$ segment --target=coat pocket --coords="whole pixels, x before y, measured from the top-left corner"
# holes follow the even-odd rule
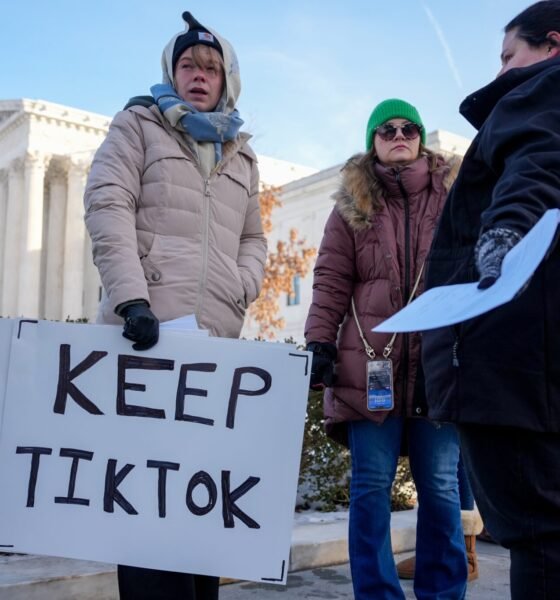
[[[140,258],[145,277],[148,282],[152,285],[156,285],[160,283],[162,279],[162,273],[154,264],[148,256],[145,256]]]

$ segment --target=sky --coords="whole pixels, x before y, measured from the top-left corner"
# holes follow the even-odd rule
[[[174,34],[184,29],[181,13],[189,9],[201,23],[210,26],[233,44],[241,67],[242,89],[238,107],[257,153],[320,169],[331,167],[364,149],[366,124],[374,105],[387,98],[400,97],[417,106],[428,132],[440,128],[472,139],[475,131],[457,112],[464,97],[490,82],[498,72],[504,25],[532,2],[526,0],[288,0],[265,2],[242,0],[158,0],[95,0],[86,3],[79,0],[15,1],[3,2],[0,26],[0,53],[3,65],[0,81],[0,99],[40,99],[110,116],[120,110],[131,96],[149,94],[150,86],[161,81],[161,51]]]

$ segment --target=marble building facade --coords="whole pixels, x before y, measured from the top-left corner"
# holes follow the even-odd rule
[[[0,316],[38,318],[60,320],[84,318],[94,321],[101,292],[101,284],[91,257],[91,246],[83,221],[83,194],[88,173],[94,153],[107,134],[110,117],[41,100],[0,100]],[[283,205],[273,213],[274,229],[269,237],[270,247],[275,247],[277,239],[287,239],[291,228],[295,227],[311,246],[318,247],[326,219],[332,207],[331,195],[338,184],[340,165],[322,171],[263,156],[258,156],[262,182],[283,187],[280,196]],[[296,302],[281,298],[282,311],[286,324],[285,330],[277,333],[279,339],[291,336],[300,341],[303,335],[303,324],[311,297],[311,273],[299,283]],[[463,155],[470,141],[447,132],[435,131],[428,135],[428,146],[447,154]],[[248,320],[242,334],[249,338],[255,336],[258,326]]]
[[[0,101],[0,315],[62,320],[94,315],[99,297],[99,278],[91,260],[91,251],[83,223],[83,193],[88,170],[94,153],[108,131],[110,119],[104,116],[42,101],[21,99]]]

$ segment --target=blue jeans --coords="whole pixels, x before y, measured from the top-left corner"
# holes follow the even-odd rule
[[[457,474],[459,455],[458,435],[452,425],[437,425],[425,419],[409,419],[408,424],[410,464],[418,495],[415,592],[417,598],[424,600],[463,600],[466,591],[467,565],[464,538],[461,524]],[[349,550],[355,600],[404,600],[405,596],[400,586],[392,551],[390,534],[391,500],[391,488],[395,475],[405,420],[399,417],[389,417],[380,426],[366,420],[349,423],[349,438],[352,463],[349,533]]]

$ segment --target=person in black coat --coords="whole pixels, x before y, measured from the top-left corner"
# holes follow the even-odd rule
[[[477,503],[489,533],[511,552],[511,592],[514,599],[560,598],[560,245],[556,241],[524,290],[512,302],[458,325],[424,332],[422,350],[430,417],[435,420],[455,422],[459,427],[462,450]],[[560,208],[560,0],[545,0],[528,7],[506,26],[501,58],[503,66],[495,81],[466,98],[459,109],[465,118],[478,129],[445,206],[431,250],[425,288],[477,281],[479,289],[489,288],[500,276],[503,257],[535,224],[548,208]]]

